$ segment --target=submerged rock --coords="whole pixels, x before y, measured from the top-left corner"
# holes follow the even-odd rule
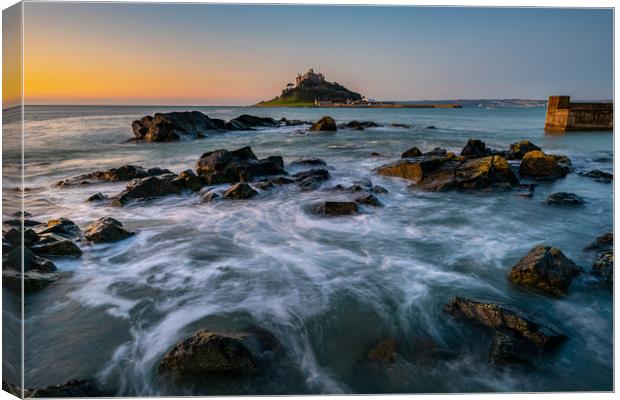
[[[204,153],[197,162],[196,171],[202,180],[209,185],[247,181],[260,176],[279,175],[287,175],[283,168],[283,161],[281,157],[271,157],[259,160],[254,154],[250,147],[244,147],[234,151],[220,150]]]
[[[592,274],[599,276],[605,284],[609,285],[613,287],[614,258],[614,254],[612,250],[606,251],[599,254],[593,264],[592,269]]]
[[[591,243],[584,248],[585,251],[605,251],[613,249],[613,240],[614,235],[613,232],[608,232],[598,237]]]
[[[359,204],[364,205],[375,207],[380,207],[384,205],[373,195],[371,194],[367,194],[362,196],[355,199],[355,202]]]
[[[294,183],[294,180],[283,176],[277,176],[279,177],[270,178],[259,181],[253,184],[255,188],[262,190],[266,190],[273,187],[278,186],[286,185]]]
[[[86,239],[94,243],[103,243],[119,241],[134,235],[136,233],[125,230],[121,223],[115,219],[110,217],[102,217],[89,225],[84,234]]]
[[[579,275],[580,271],[573,261],[567,258],[562,251],[556,248],[542,245],[538,245],[519,261],[512,269],[509,276],[512,281],[522,286],[528,287],[555,296],[563,296],[566,292],[573,278]]]
[[[213,201],[221,197],[218,193],[214,192],[208,192],[201,196],[201,202],[204,203],[208,203]]]
[[[558,329],[552,325],[531,316],[514,307],[498,303],[488,302],[458,297],[454,297],[444,308],[446,312],[458,318],[464,318],[478,324],[497,331],[509,331],[514,333],[541,349],[551,349],[566,339],[566,336]]]
[[[294,182],[304,191],[312,190],[316,190],[323,182],[327,180],[331,177],[329,173],[326,169],[311,169],[311,170],[299,172],[291,176]]]
[[[258,195],[258,192],[253,189],[250,185],[246,183],[241,182],[235,184],[228,189],[223,193],[223,197],[227,199],[248,199]]]
[[[541,353],[533,343],[516,334],[511,331],[505,330],[498,330],[491,345],[490,354],[490,361],[496,365],[513,364],[515,363],[528,364],[532,363],[534,357]]]
[[[583,205],[586,202],[581,197],[573,193],[561,192],[557,192],[548,196],[546,200],[546,204],[550,205],[569,206]]]
[[[96,202],[108,200],[108,197],[102,193],[100,192],[99,192],[92,195],[85,200],[87,202]]]
[[[613,174],[611,173],[601,171],[601,170],[596,169],[586,172],[580,172],[579,175],[589,177],[594,179],[595,181],[605,183],[610,183],[613,179]]]
[[[397,350],[398,344],[397,340],[392,337],[386,337],[379,341],[367,354],[366,358],[369,362],[373,363],[384,364],[391,364],[395,362],[395,354]]]
[[[382,125],[375,123],[377,122],[369,121],[358,121],[354,120],[347,123],[345,123],[338,125],[338,129],[348,129],[359,130],[363,130],[366,128],[379,127]]]
[[[515,143],[511,144],[506,156],[507,160],[521,160],[528,152],[533,151],[539,151],[542,149],[529,141],[522,141]]]
[[[290,163],[291,168],[292,167],[305,166],[325,166],[327,165],[325,161],[321,159],[317,158],[312,158],[310,159],[302,159],[296,160]]]
[[[359,209],[357,203],[348,201],[327,201],[313,205],[310,209],[311,212],[317,215],[332,216],[341,216],[359,214]]]
[[[275,354],[281,351],[280,345],[274,335],[265,330],[255,328],[242,332],[217,332],[205,330],[200,330],[192,336],[176,344],[163,358],[159,366],[159,374],[172,375],[178,377],[206,377],[210,375],[230,375],[251,374],[259,372],[269,365]]]
[[[565,177],[568,171],[559,164],[557,158],[552,155],[548,155],[538,150],[534,150],[526,153],[522,160],[519,170],[520,175],[543,180],[554,180],[560,178]]]
[[[309,129],[311,131],[337,131],[337,126],[335,121],[332,117],[328,116],[324,116],[318,121],[313,124]]]

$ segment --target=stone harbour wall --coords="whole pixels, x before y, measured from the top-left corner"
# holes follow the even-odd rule
[[[545,124],[545,130],[559,132],[567,131],[590,130],[613,130],[613,103],[570,103],[570,96],[550,96],[549,98]]]

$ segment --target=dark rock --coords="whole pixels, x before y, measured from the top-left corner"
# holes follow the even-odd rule
[[[377,152],[371,152],[370,155],[372,157],[383,157],[383,155]]]
[[[294,161],[290,163],[290,166],[294,167],[303,166],[327,166],[326,162],[321,159],[315,158],[313,159],[302,159]]]
[[[337,131],[337,126],[335,121],[332,117],[328,116],[324,116],[318,121],[312,125],[309,129],[311,131]]]
[[[607,251],[613,249],[613,232],[608,232],[597,238],[591,243],[584,248],[585,251]]]
[[[580,172],[579,175],[589,177],[595,179],[595,181],[605,183],[610,183],[613,179],[613,174],[611,173],[601,171],[597,169],[586,172]]]
[[[493,340],[490,351],[490,361],[496,365],[515,364],[513,363],[526,364],[531,364],[534,357],[538,355],[539,351],[533,343],[510,331],[506,330],[498,330]]]
[[[172,179],[170,182],[174,185],[180,190],[190,190],[195,192],[201,189],[203,185],[202,181],[193,171],[188,169],[180,173],[177,178]]]
[[[39,239],[36,244],[32,245],[31,248],[34,253],[40,256],[50,256],[54,257],[65,256],[79,256],[83,253],[78,246],[71,240],[53,233],[49,233],[45,234],[39,235]]]
[[[536,185],[534,184],[520,184],[513,186],[516,191],[516,195],[522,197],[529,198],[533,197],[535,190]]]
[[[267,159],[260,160],[255,156],[250,147],[245,147],[234,151],[218,150],[203,154],[197,163],[196,170],[201,179],[208,184],[236,183],[237,182],[248,181],[255,177],[274,175],[287,175],[282,166],[283,162],[281,157],[270,157]]]
[[[592,274],[599,276],[605,284],[609,285],[613,287],[614,258],[614,254],[613,251],[606,251],[599,254],[593,264],[592,270]]]
[[[358,121],[354,120],[347,123],[341,124],[337,127],[340,129],[364,130],[366,128],[378,127],[382,126],[372,121]]]
[[[503,157],[496,155],[486,157],[467,160],[456,168],[455,179],[455,186],[459,189],[478,189],[488,187],[492,185],[503,184],[515,185],[519,183],[517,178],[509,164]]]
[[[22,285],[23,284],[24,291],[27,293],[39,290],[60,279],[63,275],[59,272],[43,272],[34,270],[26,272],[23,275],[20,271],[12,270],[2,270],[2,285],[9,289],[21,293]]]
[[[519,261],[512,269],[509,276],[512,281],[520,285],[534,289],[555,296],[563,296],[566,292],[573,278],[580,274],[579,268],[558,249],[553,247],[538,245]]]
[[[520,175],[543,180],[553,180],[567,176],[567,170],[561,166],[553,155],[548,155],[538,150],[534,150],[526,153],[522,160],[519,170]]]
[[[221,197],[218,193],[212,192],[207,192],[201,197],[201,201],[202,203],[206,203],[211,202]]]
[[[246,183],[241,182],[235,184],[228,189],[223,193],[223,197],[227,199],[248,199],[258,195],[258,192],[253,189],[250,185]]]
[[[25,397],[35,397],[54,398],[67,397],[76,398],[99,397],[110,397],[115,394],[106,390],[94,380],[88,379],[73,379],[63,384],[50,386],[39,389],[29,389],[25,391]]]
[[[63,180],[56,184],[60,186],[65,186],[87,184],[99,181],[113,182],[130,181],[134,179],[161,175],[172,172],[166,169],[156,168],[146,169],[140,166],[130,165],[125,165],[123,166],[102,171],[97,171],[77,176]]]
[[[3,225],[3,238],[6,242],[12,246],[18,246],[22,244],[22,230],[18,227],[13,227],[9,225]],[[38,241],[40,236],[36,233],[33,229],[29,228],[24,231],[23,236],[23,240],[25,245],[30,245]]]
[[[125,230],[121,223],[115,219],[110,217],[102,217],[89,225],[84,234],[86,239],[95,243],[103,243],[119,241],[134,235],[136,233]]]
[[[184,139],[195,139],[207,133],[234,129],[223,120],[209,118],[206,114],[196,111],[190,112],[156,113],[153,117],[147,116],[133,122],[132,127],[134,134],[137,139],[152,142],[165,142],[178,141]]]
[[[489,156],[493,154],[492,150],[487,148],[485,143],[478,139],[469,139],[467,143],[460,153],[460,156],[466,159],[480,158]]]
[[[295,183],[292,179],[286,177],[280,176],[278,177],[271,178],[259,181],[253,184],[256,189],[265,190],[277,186],[285,185]]]
[[[308,171],[303,171],[295,174],[291,176],[296,184],[304,191],[313,190],[317,189],[321,185],[323,181],[330,179],[330,173],[325,169],[312,169]]]
[[[279,122],[278,122],[271,118],[267,117],[259,117],[245,114],[229,121],[226,125],[227,129],[236,130],[250,130],[254,128],[261,127],[274,127],[279,126]]]
[[[161,177],[156,177],[152,177],[142,178],[133,180],[128,183],[125,190],[120,193],[113,199],[112,204],[116,206],[122,206],[133,200],[145,200],[180,193],[180,189],[169,180]]]
[[[393,123],[389,126],[396,128],[402,128],[407,129],[411,128],[411,126],[407,124],[399,123]]]
[[[521,160],[528,152],[533,151],[539,151],[542,149],[529,141],[522,141],[515,143],[511,144],[506,156],[507,160]]]
[[[561,192],[557,192],[548,196],[545,203],[549,205],[568,206],[582,205],[586,203],[581,197],[573,193]]]
[[[289,120],[284,117],[280,119],[280,123],[286,126],[288,126],[310,125],[311,123],[306,121],[298,120]]]
[[[21,386],[14,384],[3,379],[2,382],[2,390],[21,399],[22,398],[26,396],[23,396]]]
[[[85,200],[87,202],[95,202],[104,201],[108,199],[109,198],[102,193],[100,192],[97,193],[92,195]]]
[[[429,126],[427,126],[426,129],[435,129],[437,128],[433,125]]]
[[[253,374],[259,372],[270,364],[273,358],[281,349],[277,340],[270,332],[255,328],[242,332],[216,332],[205,330],[200,330],[192,336],[178,343],[164,356],[159,366],[160,374],[178,377],[206,377],[210,375],[234,375]]]
[[[539,348],[549,350],[567,338],[560,330],[548,323],[545,323],[511,306],[498,303],[487,302],[458,297],[454,297],[443,309],[448,313],[458,318],[464,318],[480,325],[499,331],[510,331],[519,335]]]
[[[393,364],[395,361],[395,354],[397,350],[398,344],[396,339],[392,337],[386,337],[379,341],[368,353],[366,357],[369,362],[380,364]]]
[[[366,190],[367,189],[358,184],[353,184],[345,189],[346,191],[355,193],[358,192],[362,192]]]
[[[50,220],[44,225],[35,228],[35,230],[39,235],[43,235],[48,233],[52,233],[65,238],[75,240],[81,238],[82,232],[78,225],[69,219],[67,218],[61,217],[59,218]]]
[[[377,185],[376,185],[372,187],[371,192],[379,194],[384,194],[388,193],[388,190],[381,186]]]
[[[26,211],[17,211],[12,214],[13,217],[20,218],[26,218],[32,216],[32,214]]]
[[[409,158],[418,157],[422,155],[422,153],[417,147],[413,147],[401,154],[401,158]]]
[[[327,201],[325,202],[316,204],[311,207],[311,212],[318,215],[333,216],[338,216],[351,215],[359,213],[358,205],[354,202],[342,201]]]
[[[355,199],[355,202],[359,204],[375,207],[380,207],[384,205],[376,198],[376,197],[371,194],[367,194],[362,196]]]
[[[27,247],[23,247],[23,267],[25,272],[31,271],[46,272],[53,272],[57,270],[57,268],[53,262],[42,257],[37,256],[34,252]],[[22,265],[21,261],[22,259],[22,246],[18,246],[3,254],[3,269],[10,269],[18,271],[21,271]]]

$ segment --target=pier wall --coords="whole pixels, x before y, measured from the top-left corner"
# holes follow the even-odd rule
[[[564,131],[587,130],[613,130],[613,103],[570,103],[570,96],[550,96],[549,98],[545,124],[545,130],[560,132]]]

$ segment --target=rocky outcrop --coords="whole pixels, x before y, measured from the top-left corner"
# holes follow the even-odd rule
[[[573,261],[567,258],[562,251],[556,248],[542,245],[538,245],[525,256],[519,260],[517,264],[513,266],[509,276],[512,281],[522,286],[534,289],[553,296],[561,296],[565,295],[573,278],[579,275],[580,271]]]
[[[460,156],[466,159],[469,159],[485,157],[493,155],[494,153],[492,150],[487,148],[485,143],[478,139],[469,139],[467,143],[461,151]]]
[[[120,241],[136,234],[125,229],[124,229],[121,223],[115,219],[110,217],[102,217],[89,225],[84,234],[86,239],[94,243],[104,243]]]
[[[311,131],[337,131],[337,126],[335,121],[332,117],[328,116],[324,116],[318,121],[313,124],[309,129]]]
[[[382,364],[393,364],[395,361],[395,354],[397,350],[398,346],[398,341],[393,337],[387,337],[382,339],[373,347],[370,350],[367,354],[366,358],[369,362],[373,363]]]
[[[580,172],[579,175],[589,177],[594,179],[595,181],[603,183],[610,183],[613,179],[613,174],[596,169],[586,172]]]
[[[443,310],[457,318],[463,318],[479,325],[492,329],[497,332],[506,331],[514,334],[541,349],[550,350],[567,338],[559,329],[547,322],[544,322],[525,313],[514,307],[505,304],[455,297],[444,308]]]
[[[511,144],[509,149],[506,155],[506,159],[511,160],[521,160],[528,152],[533,151],[539,151],[542,149],[529,141],[522,141],[515,143]]]
[[[178,377],[205,377],[213,375],[232,375],[253,374],[259,372],[268,366],[271,359],[281,351],[281,347],[274,335],[264,329],[253,328],[240,332],[217,332],[205,330],[200,330],[190,337],[176,344],[163,358],[159,366],[160,374]]]
[[[210,185],[226,183],[235,183],[245,181],[249,181],[257,177],[275,175],[285,175],[287,174],[283,167],[283,161],[281,157],[274,156],[259,160],[252,151],[250,147],[244,147],[235,151],[219,150],[204,153],[197,162],[196,168],[196,172],[205,183]]]
[[[228,199],[248,199],[258,195],[258,192],[252,188],[249,184],[241,182],[235,184],[228,189],[223,193],[223,198]]]
[[[154,168],[146,169],[140,166],[130,165],[125,165],[117,168],[113,168],[101,171],[97,171],[86,174],[80,175],[57,182],[57,186],[66,186],[87,184],[99,182],[112,182],[129,181],[135,179],[172,173],[168,169]]]
[[[359,210],[357,203],[349,201],[325,201],[311,206],[310,209],[311,212],[316,215],[329,216],[331,217],[336,216],[342,216],[358,214]]]
[[[413,181],[416,188],[426,191],[439,191],[455,189],[479,189],[502,183],[513,185],[518,184],[518,179],[505,159],[497,155],[465,160],[441,149],[436,149],[431,152],[379,167],[376,171],[381,175],[402,178]]]
[[[541,180],[554,180],[560,178],[565,177],[568,171],[566,167],[561,166],[556,157],[552,155],[548,155],[539,150],[534,150],[526,153],[523,158],[519,168],[519,172],[521,176],[525,176]]]
[[[548,196],[546,200],[546,204],[550,205],[565,206],[573,206],[582,205],[586,202],[579,196],[573,193],[561,192],[556,192]]]

